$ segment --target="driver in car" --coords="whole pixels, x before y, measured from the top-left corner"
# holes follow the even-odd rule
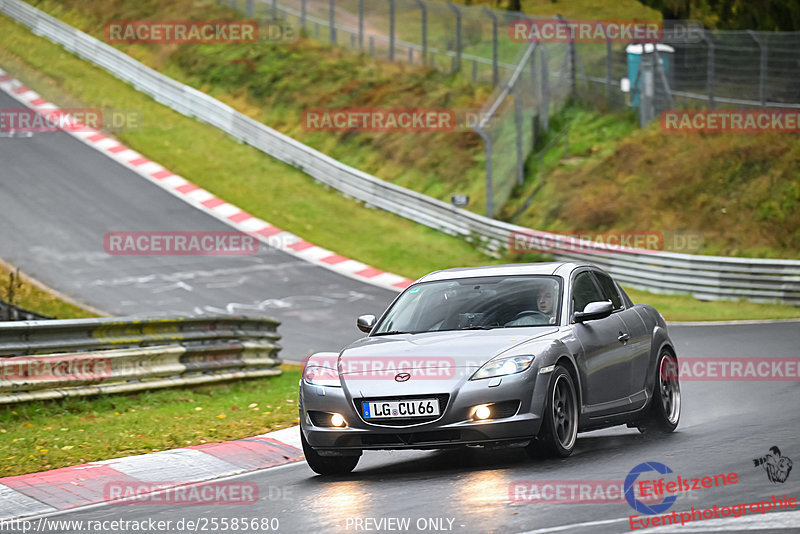
[[[552,288],[546,287],[539,291],[537,298],[537,306],[539,311],[549,316],[549,324],[555,324],[554,303],[554,293]]]
[[[555,295],[553,287],[542,287],[539,291],[536,298],[536,309],[523,311],[519,313],[509,322],[504,326],[533,326],[540,325],[555,324],[556,319],[554,311]]]

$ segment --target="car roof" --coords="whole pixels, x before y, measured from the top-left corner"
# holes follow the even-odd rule
[[[415,282],[424,282],[475,277],[484,276],[540,275],[552,275],[557,274],[563,276],[582,266],[597,267],[587,263],[563,262],[543,262],[535,263],[495,265],[475,267],[453,268],[433,272],[420,278]]]

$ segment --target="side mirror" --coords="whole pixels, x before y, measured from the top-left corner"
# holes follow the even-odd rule
[[[588,303],[582,312],[576,312],[574,315],[574,319],[576,323],[582,323],[588,321],[602,319],[611,315],[613,311],[613,305],[611,301],[598,301],[594,302]]]
[[[358,317],[357,321],[357,325],[358,329],[365,333],[369,333],[375,325],[376,321],[376,317],[373,315],[363,315]]]

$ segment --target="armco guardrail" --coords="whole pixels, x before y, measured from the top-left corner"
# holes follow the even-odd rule
[[[71,27],[19,0],[0,0],[0,11],[31,28],[35,32],[61,45],[179,112],[216,126],[233,137],[299,169],[348,196],[444,232],[478,242],[491,249],[505,248],[516,233],[530,233],[528,229],[484,217],[452,206],[446,203],[389,183],[341,163],[254,120],[203,93],[156,72],[123,53]],[[575,246],[568,239],[552,234],[542,234],[552,240],[556,258],[589,261],[605,268],[619,280],[632,287],[659,292],[684,292],[705,299],[734,299],[745,298],[758,301],[777,301],[800,305],[800,261],[718,257],[637,250],[574,254]],[[592,248],[594,244],[584,243],[579,249]]]
[[[280,323],[271,317],[232,317],[142,318],[138,317],[10,322],[0,323],[0,404],[106,393],[119,393],[159,388],[201,384],[244,378],[281,375],[277,327]]]

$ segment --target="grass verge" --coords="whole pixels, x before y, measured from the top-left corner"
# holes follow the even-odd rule
[[[165,389],[131,394],[32,402],[9,406],[0,406],[0,456],[3,460],[0,476],[12,476],[100,460],[122,457],[205,443],[232,440],[265,433],[297,424],[297,385],[300,378],[300,367],[283,364],[281,376],[188,388]]]
[[[97,317],[97,314],[76,304],[64,300],[50,289],[27,277],[17,269],[0,260],[0,298],[6,302],[39,314],[59,319],[67,319]]]

